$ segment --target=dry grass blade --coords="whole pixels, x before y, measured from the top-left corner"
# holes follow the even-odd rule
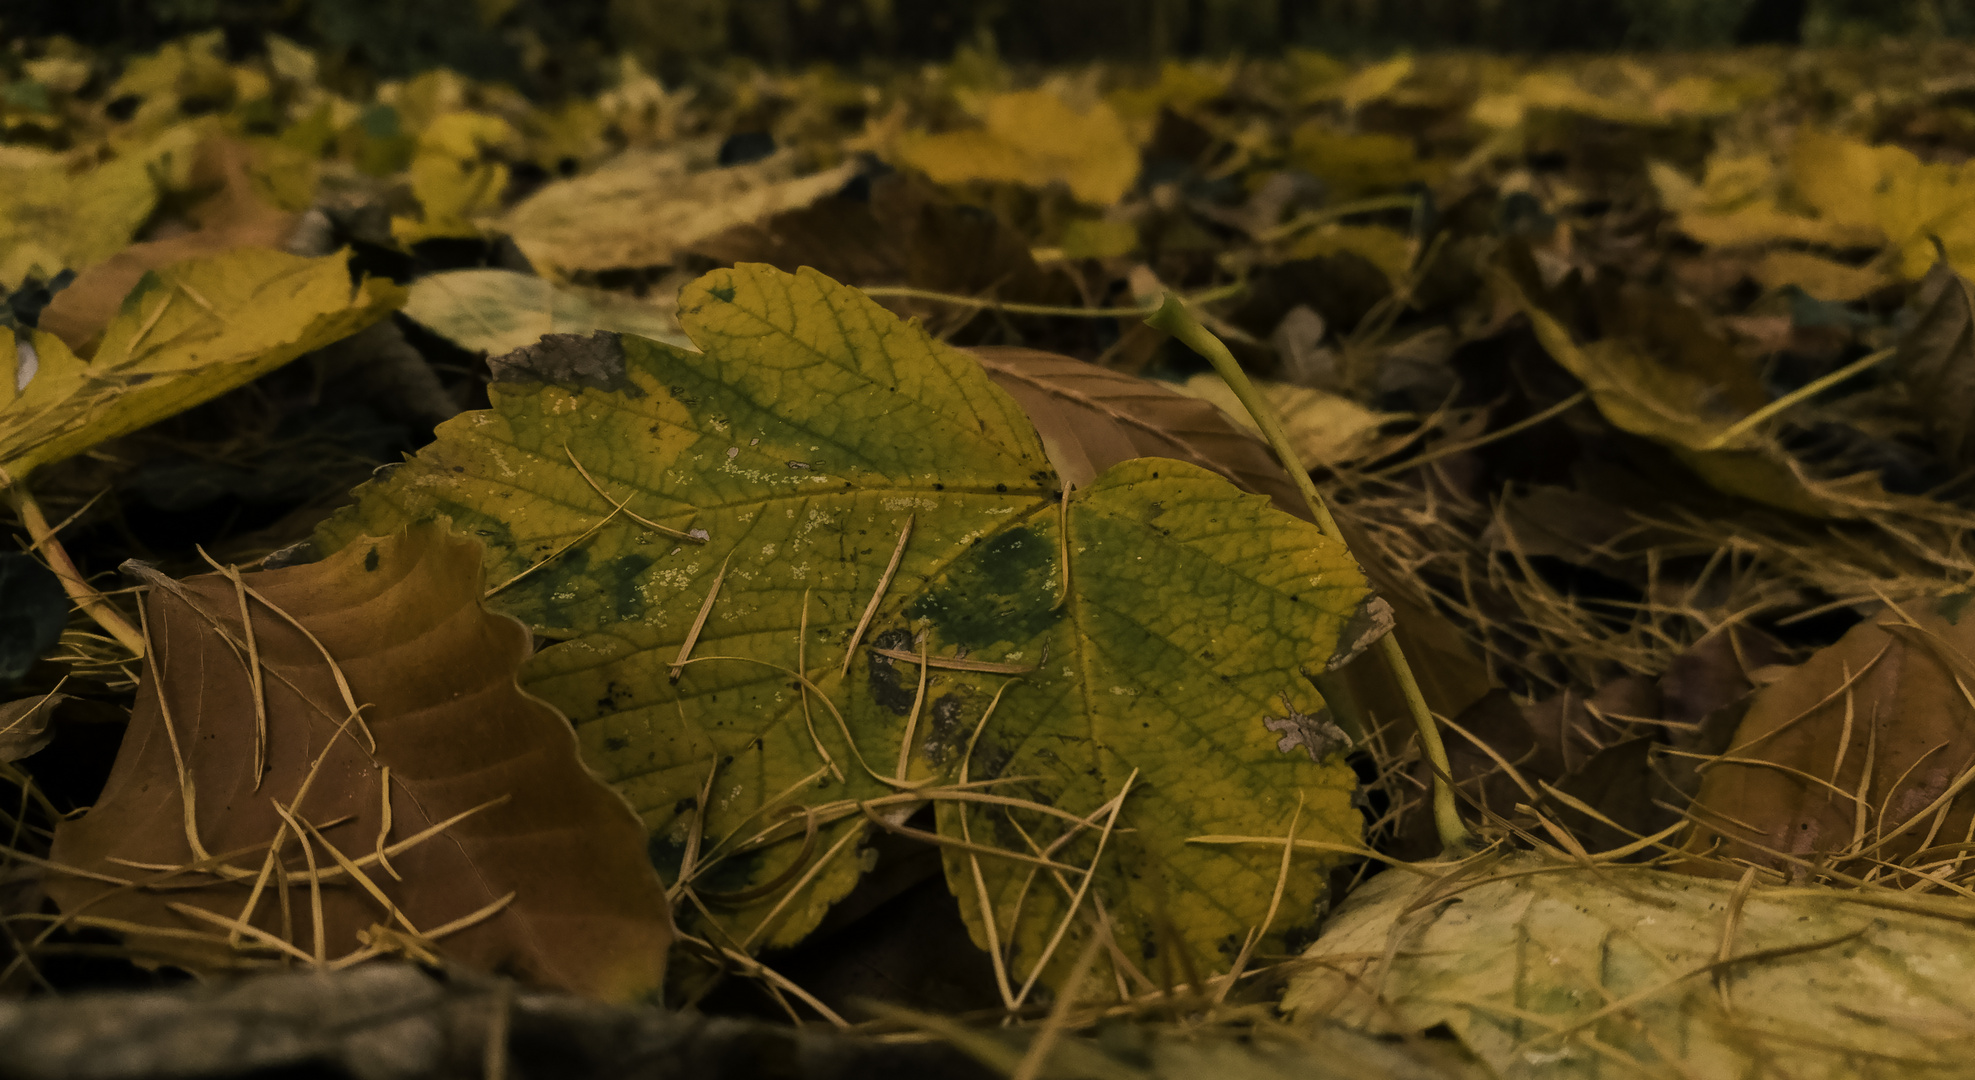
[[[680,678],[684,668],[690,661],[690,655],[717,599],[731,559],[731,552],[723,561],[705,597],[669,671],[669,678],[675,682]]]
[[[840,674],[847,676],[855,656],[857,648],[876,613],[904,555],[911,534],[915,515],[908,515],[905,523],[902,527],[892,555],[877,585],[858,622],[846,644],[845,656]]]
[[[918,665],[923,669],[938,669],[1014,675],[1030,674],[1037,670],[1035,665],[970,660],[965,658],[941,657],[931,657],[922,652],[911,652],[904,650],[874,647],[871,652],[877,655]]]

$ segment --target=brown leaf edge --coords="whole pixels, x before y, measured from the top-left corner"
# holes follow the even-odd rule
[[[131,723],[102,796],[88,813],[56,830],[47,887],[70,923],[121,931],[133,953],[197,971],[280,963],[340,967],[388,953],[455,962],[602,999],[631,1000],[658,992],[673,932],[664,887],[647,857],[645,829],[626,802],[583,767],[569,721],[515,681],[531,639],[522,623],[484,609],[480,545],[428,522],[386,538],[366,538],[315,564],[244,574],[230,570],[177,581],[155,574],[143,607],[151,646]]]

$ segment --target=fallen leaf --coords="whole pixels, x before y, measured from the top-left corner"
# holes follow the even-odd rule
[[[1137,178],[1140,167],[1139,153],[1112,106],[1101,102],[1081,111],[1047,89],[995,95],[984,104],[984,128],[936,134],[913,134],[900,138],[895,151],[900,162],[919,170],[939,184],[959,184],[978,181],[1006,182],[1038,188],[1061,182],[1079,201],[1098,206],[1117,204]]]
[[[69,695],[49,693],[40,696],[0,703],[0,762],[13,762],[32,755],[43,749],[52,741],[53,735],[49,728],[49,721],[54,711]]]
[[[1966,946],[1975,905],[1960,898],[1919,897],[1896,890],[1750,889],[1635,866],[1607,864],[1596,868],[1538,854],[1483,855],[1458,865],[1402,866],[1381,873],[1349,896],[1303,958],[1315,968],[1294,977],[1282,1005],[1300,1023],[1344,1023],[1372,1033],[1424,1031],[1440,1025],[1499,1075],[1568,1078],[1625,1075],[1653,1078],[1765,1075],[1815,1078],[1960,1076],[1974,1041],[1964,985],[1975,976],[1975,953]]]
[[[427,524],[385,539],[365,538],[318,564],[252,574],[157,581],[144,602],[151,644],[131,724],[104,792],[87,814],[58,826],[50,859],[77,874],[50,873],[46,888],[73,920],[108,919],[139,952],[199,970],[311,957],[336,962],[399,951],[429,953],[587,995],[626,1001],[658,992],[671,933],[665,895],[644,854],[644,835],[626,804],[583,768],[565,718],[518,687],[514,674],[529,650],[529,633],[515,621],[483,609],[479,546]],[[230,945],[228,923],[255,928]]]
[[[1602,415],[1619,429],[1654,440],[1666,446],[1718,490],[1812,517],[1830,516],[1832,506],[1809,489],[1781,456],[1781,452],[1750,431],[1730,443],[1718,442],[1744,413],[1723,402],[1714,385],[1699,376],[1658,363],[1631,338],[1605,338],[1580,346],[1558,320],[1533,302],[1506,274],[1495,279],[1529,319],[1536,336],[1550,357],[1582,382]]]
[[[1139,458],[1174,458],[1214,472],[1246,491],[1268,496],[1278,510],[1308,519],[1311,511],[1286,471],[1250,424],[1236,419],[1247,414],[1217,377],[1204,375],[1189,384],[1198,391],[1187,395],[1155,382],[1058,355],[1014,347],[972,348],[991,378],[1021,405],[1039,434],[1057,476],[1073,485],[1085,485],[1115,464]],[[1359,561],[1382,601],[1392,609],[1395,628],[1431,708],[1455,716],[1488,691],[1491,679],[1458,630],[1410,587],[1407,573],[1363,556]],[[1300,452],[1316,451],[1332,438],[1330,405],[1343,400],[1296,387],[1272,386],[1269,393]],[[1402,693],[1382,663],[1352,662],[1339,673],[1359,712],[1397,722],[1407,714]],[[1328,710],[1310,716],[1358,728],[1361,717],[1334,715]],[[1345,537],[1354,553],[1374,550],[1348,529]],[[1350,416],[1349,424],[1361,424],[1363,416]],[[1313,399],[1327,404],[1312,410]]]
[[[1688,847],[1696,853],[1719,841],[1721,854],[1799,877],[1831,870],[1856,877],[1889,877],[1900,885],[1924,883],[1916,872],[1899,868],[1916,860],[1936,879],[1957,877],[1962,863],[1954,846],[1968,829],[1975,799],[1961,794],[1975,775],[1975,711],[1963,688],[1975,684],[1975,620],[1965,619],[1966,593],[1885,610],[1854,626],[1845,636],[1759,691],[1723,755],[1700,765],[1703,779],[1691,813],[1701,827]],[[1693,864],[1697,872],[1722,872],[1712,862]]]
[[[810,176],[796,176],[796,157],[786,152],[750,164],[708,169],[709,161],[683,150],[625,152],[589,174],[550,184],[511,209],[498,223],[539,270],[566,275],[575,271],[672,265],[680,252],[727,229],[807,205],[840,189],[858,170],[854,161]]]
[[[498,607],[565,641],[531,660],[526,686],[570,712],[589,759],[639,807],[669,875],[697,836],[734,840],[683,886],[719,895],[720,931],[752,946],[798,940],[857,879],[856,859],[842,855],[865,821],[848,799],[893,798],[899,813],[934,799],[947,844],[966,837],[951,799],[911,785],[969,775],[998,794],[1097,818],[1068,834],[1064,818],[1032,809],[971,815],[974,842],[1030,851],[1010,820],[1078,866],[1096,857],[1106,802],[1129,794],[1091,889],[1136,964],[1169,933],[1212,949],[1261,923],[1280,863],[1272,856],[1206,857],[1181,842],[1195,831],[1282,832],[1301,809],[1299,834],[1348,841],[1359,827],[1348,798],[1356,780],[1338,757],[1281,752],[1268,719],[1319,713],[1322,701],[1303,676],[1357,654],[1381,629],[1377,606],[1347,554],[1315,529],[1191,464],[1147,458],[1114,467],[1074,493],[1066,514],[1035,428],[971,359],[821,275],[747,266],[708,274],[681,294],[681,320],[701,354],[630,338],[554,339],[496,363],[495,410],[450,421],[437,441],[317,533],[325,548],[409,519],[440,515],[488,541]],[[1046,879],[1019,904],[1026,864],[983,855],[978,887],[966,852],[948,848],[947,871],[980,942],[988,942],[977,897],[986,892],[1017,964],[1034,976],[1070,897]],[[1297,873],[1267,942],[1306,919],[1320,879]],[[1077,919],[1050,969],[1056,979],[1089,927]],[[730,849],[766,827],[768,844]]]
[[[1964,467],[1975,460],[1975,439],[1971,439],[1971,416],[1975,416],[1975,298],[1968,280],[1946,260],[1938,261],[1923,281],[1909,308],[1916,318],[1899,341],[1894,360],[1920,412],[1929,419],[1935,444],[1944,458]]]
[[[383,279],[367,279],[353,290],[344,254],[310,258],[251,248],[186,261],[145,274],[106,329],[92,359],[78,358],[58,336],[43,330],[17,332],[0,326],[0,364],[13,357],[12,378],[0,378],[0,484],[22,480],[37,465],[60,460],[229,391],[311,350],[348,335],[382,318],[402,302],[403,291]]]
[[[173,237],[134,244],[85,270],[45,308],[36,327],[56,335],[80,356],[91,355],[93,344],[146,273],[195,257],[217,255],[240,248],[281,248],[293,229],[298,215],[267,203],[259,193],[251,171],[252,153],[242,144],[214,134],[199,144],[189,177],[192,190],[210,192],[185,214],[197,228]]]
[[[158,174],[172,172],[171,157],[189,158],[199,135],[188,127],[166,132],[149,145],[89,168],[72,168],[65,158],[52,155],[26,163],[0,162],[0,286],[11,290],[32,273],[47,279],[65,268],[79,271],[107,259],[126,246],[154,212],[160,197]]]
[[[391,233],[401,243],[407,245],[434,238],[481,236],[479,219],[499,211],[509,172],[505,164],[489,159],[492,152],[519,139],[512,126],[498,116],[466,111],[451,111],[435,118],[420,131],[416,149],[408,168],[411,191],[421,205],[419,216],[394,218]]]
[[[940,293],[1036,304],[1073,305],[1079,297],[1068,276],[1039,269],[1026,240],[999,219],[943,198],[929,182],[911,175],[893,174],[871,180],[867,200],[838,195],[746,225],[738,226],[693,245],[692,253],[725,265],[761,261],[793,273],[805,265],[845,284],[860,286],[901,286]],[[909,296],[885,295],[878,301],[903,317],[918,317],[936,336],[945,338],[977,319],[998,319],[1012,316]]]
[[[443,272],[421,277],[411,285],[403,314],[464,348],[497,356],[534,343],[547,334],[586,334],[599,330],[623,332],[688,348],[692,345],[680,330],[671,298],[645,300],[601,290],[553,283],[534,275],[499,269],[474,269]]]
[[[1443,169],[1439,165],[1421,159],[1412,140],[1382,133],[1355,134],[1338,131],[1321,122],[1310,122],[1296,129],[1290,145],[1290,163],[1327,182],[1334,198],[1342,200],[1402,187],[1411,183],[1433,181]]]

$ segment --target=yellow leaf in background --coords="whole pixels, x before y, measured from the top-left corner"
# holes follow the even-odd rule
[[[224,32],[215,30],[168,43],[155,53],[131,58],[118,79],[107,89],[102,100],[111,101],[128,96],[141,99],[136,111],[127,122],[131,130],[149,133],[182,119],[182,104],[196,101],[204,110],[229,107],[237,97],[236,69],[224,60]]]
[[[1830,514],[1787,465],[1751,435],[1740,436],[1733,445],[1716,448],[1715,441],[1745,414],[1724,404],[1717,389],[1696,375],[1657,362],[1630,339],[1611,337],[1580,346],[1562,324],[1538,306],[1507,275],[1496,275],[1496,284],[1521,308],[1546,352],[1584,385],[1597,409],[1613,426],[1664,445],[1718,490],[1816,518]]]
[[[393,236],[407,244],[437,237],[475,237],[481,234],[475,218],[498,211],[508,176],[507,166],[486,159],[487,151],[518,140],[514,129],[499,117],[469,112],[450,112],[437,117],[421,132],[410,168],[410,184],[423,209],[423,219],[395,218],[392,224]]]
[[[536,342],[550,333],[586,334],[601,330],[628,333],[688,349],[696,348],[678,326],[675,295],[645,300],[601,290],[558,285],[533,275],[498,269],[468,269],[428,275],[411,284],[404,314],[464,348],[497,356]]]
[[[1444,171],[1440,164],[1420,160],[1413,140],[1386,134],[1355,134],[1340,132],[1320,122],[1310,122],[1294,131],[1288,158],[1292,164],[1325,181],[1335,199],[1348,199],[1372,192],[1397,188],[1413,182],[1430,182]]]
[[[1767,155],[1758,153],[1713,154],[1707,162],[1701,187],[1702,208],[1715,211],[1727,211],[1748,205],[1774,193],[1777,181],[1777,170]]]
[[[179,412],[246,383],[311,350],[340,339],[386,316],[403,302],[404,291],[387,281],[371,279],[352,290],[345,253],[311,259],[270,250],[244,249],[213,257],[192,259],[146,275],[111,322],[92,360],[83,361],[52,333],[0,331],[0,484],[21,481],[34,466],[56,461]]]
[[[1079,201],[1105,207],[1120,201],[1137,177],[1140,167],[1139,154],[1115,109],[1101,102],[1087,111],[1078,111],[1049,90],[994,95],[985,102],[985,128],[932,135],[908,135],[900,139],[896,151],[901,161],[943,184],[989,181],[1014,183],[1036,188],[1062,182]]]
[[[157,207],[161,187],[184,187],[204,129],[197,125],[184,125],[167,132],[143,149],[80,172],[72,171],[64,157],[0,159],[0,289],[12,290],[31,272],[49,277],[63,269],[83,269],[101,262],[125,247]]]
[[[1877,246],[1884,238],[1869,208],[1862,215],[1855,207],[1840,215],[1814,217],[1782,209],[1778,200],[1783,177],[1766,153],[1729,151],[1710,156],[1699,184],[1664,162],[1650,162],[1648,171],[1665,207],[1677,213],[1679,230],[1709,246],[1752,246],[1789,241],[1836,247]],[[1817,197],[1838,206],[1857,201],[1846,195],[1849,181],[1841,176],[1827,180]]]
[[[626,152],[589,174],[549,184],[509,211],[498,223],[543,274],[618,268],[671,265],[681,250],[720,231],[809,205],[837,191],[858,172],[854,161],[811,176],[797,177],[795,156],[784,152],[753,163],[710,169],[711,153],[669,150]]]
[[[1364,258],[1380,269],[1394,283],[1400,281],[1410,269],[1413,256],[1412,242],[1405,234],[1382,226],[1360,226],[1331,224],[1308,232],[1289,244],[1284,254],[1291,258],[1315,258],[1348,252]]]
[[[1470,118],[1482,126],[1500,130],[1519,126],[1531,111],[1547,111],[1572,113],[1617,124],[1648,126],[1665,123],[1665,118],[1643,102],[1632,103],[1593,93],[1579,85],[1568,73],[1540,71],[1526,74],[1511,91],[1480,95],[1470,110]]]
[[[1756,271],[1756,278],[1766,289],[1775,290],[1792,284],[1814,298],[1827,301],[1850,301],[1857,300],[1889,284],[1891,279],[1875,268],[1851,266],[1815,255],[1793,250],[1768,251]]]
[[[1393,92],[1414,71],[1414,60],[1409,56],[1399,56],[1387,61],[1365,67],[1344,80],[1337,88],[1337,94],[1347,110],[1355,111],[1364,104],[1385,97]]]
[[[1059,248],[1063,258],[1112,258],[1128,255],[1137,250],[1139,243],[1138,229],[1129,222],[1088,219],[1075,219],[1067,226]]]
[[[1900,166],[1899,156],[1906,153],[1894,147],[1874,147],[1825,132],[1808,129],[1798,133],[1789,158],[1789,176],[1795,193],[1824,220],[1857,226],[1878,227],[1881,219],[1876,205],[1881,179]]]
[[[1304,461],[1314,464],[1348,461],[1367,448],[1382,425],[1392,418],[1362,405],[1349,397],[1310,387],[1256,380],[1255,385],[1274,407],[1293,448]],[[1202,373],[1190,377],[1179,389],[1191,396],[1213,403],[1235,422],[1259,436],[1260,430],[1227,383],[1216,374]]]
[[[1182,112],[1194,109],[1224,95],[1232,82],[1236,67],[1227,63],[1167,61],[1162,66],[1159,81],[1145,87],[1121,89],[1108,94],[1106,99],[1131,131],[1135,143],[1141,144],[1149,139],[1162,109],[1170,108]]]

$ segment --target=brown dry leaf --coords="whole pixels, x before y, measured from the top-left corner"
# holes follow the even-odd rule
[[[346,961],[390,951],[435,952],[470,965],[598,997],[631,1000],[660,987],[671,930],[664,889],[645,855],[645,831],[626,803],[581,766],[569,722],[515,683],[530,635],[518,622],[483,609],[479,545],[426,524],[386,539],[367,538],[316,564],[241,576],[211,574],[176,582],[158,577],[145,604],[151,647],[131,724],[103,795],[88,815],[58,826],[51,858],[79,875],[51,874],[46,887],[71,919],[119,920],[134,950],[198,971],[281,957]],[[248,658],[257,655],[266,710],[262,736]],[[279,845],[280,875],[257,890],[271,841]],[[244,918],[255,929],[230,949],[225,923]],[[284,814],[303,824],[309,843],[300,848]],[[308,881],[313,866],[320,877],[319,903]]]
[[[1975,295],[1968,281],[1943,258],[1928,272],[1912,304],[1918,317],[1899,342],[1896,361],[1913,392],[1912,399],[1929,418],[1934,440],[1943,457],[1964,466],[1975,460],[1975,440],[1970,439],[1971,416],[1975,416]]]
[[[88,354],[125,299],[147,272],[199,256],[217,254],[243,247],[281,248],[299,216],[268,203],[258,191],[250,169],[253,154],[245,145],[215,134],[199,144],[190,174],[193,190],[210,192],[186,213],[196,229],[178,235],[134,244],[104,261],[86,269],[43,310],[37,326],[57,336],[81,355]]]
[[[1308,520],[1311,514],[1286,471],[1265,444],[1211,402],[1162,387],[1154,382],[1063,356],[1020,347],[981,347],[969,350],[980,359],[990,378],[1020,404],[1038,430],[1052,465],[1066,482],[1081,486],[1113,464],[1136,457],[1170,457],[1216,472],[1244,490],[1269,496],[1277,508]],[[1457,629],[1407,586],[1407,575],[1382,563],[1375,548],[1346,524],[1345,539],[1379,595],[1393,607],[1395,626],[1431,708],[1445,715],[1456,715],[1488,691],[1490,678]],[[1405,716],[1403,701],[1388,672],[1376,662],[1353,662],[1340,670],[1349,687],[1326,686],[1324,693],[1347,688],[1355,704],[1332,702],[1332,706],[1394,719]]]
[[[740,225],[692,245],[691,252],[725,264],[764,262],[790,272],[807,265],[845,284],[856,286],[897,286],[1011,302],[1064,305],[1076,303],[1078,293],[1066,275],[1046,272],[1037,265],[1023,236],[994,217],[947,201],[924,179],[895,174],[871,180],[868,201],[838,195],[755,222]],[[978,308],[881,294],[878,302],[903,317],[918,317],[935,336],[943,336],[980,316]]]
[[[1899,886],[1927,886],[1922,871],[1944,882],[1966,876],[1973,800],[1959,796],[1975,776],[1975,659],[1975,621],[1966,615],[1969,593],[1911,603],[1875,615],[1759,693],[1720,759],[1707,763],[1692,814],[1700,825],[1688,849],[1700,852],[1719,842],[1718,857],[1691,867],[1697,872],[1725,873],[1722,856],[1777,869],[1794,879],[1819,876],[1826,869],[1857,878],[1879,878]]]
[[[0,762],[16,761],[34,754],[47,746],[54,736],[49,729],[49,721],[54,711],[69,695],[50,693],[40,696],[0,703]]]

